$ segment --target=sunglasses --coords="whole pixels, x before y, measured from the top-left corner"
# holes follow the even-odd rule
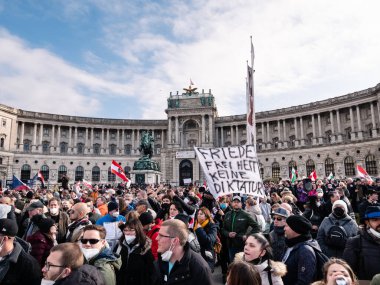
[[[283,218],[275,217],[274,220],[281,221],[283,220]]]
[[[86,239],[82,238],[81,240],[80,238],[80,242],[83,244],[91,243],[89,244],[93,245],[96,244],[102,239]]]

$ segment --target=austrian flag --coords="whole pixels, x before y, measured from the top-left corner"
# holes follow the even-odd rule
[[[121,179],[124,181],[129,182],[129,180],[126,176],[122,168],[116,161],[112,160],[111,168],[111,172],[116,175]]]
[[[357,168],[358,176],[364,178],[368,181],[372,181],[373,183],[373,180],[368,174],[364,168],[363,168],[359,165],[357,165]]]

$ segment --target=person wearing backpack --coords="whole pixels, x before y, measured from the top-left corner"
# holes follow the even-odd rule
[[[317,240],[320,246],[323,253],[330,257],[334,257],[341,258],[347,241],[349,237],[353,237],[357,235],[358,231],[358,227],[356,223],[347,213],[347,206],[345,202],[341,200],[338,200],[333,203],[332,212],[329,216],[324,218],[319,228],[317,236]]]
[[[312,224],[305,217],[298,215],[293,215],[286,218],[285,233],[287,249],[283,257],[282,262],[286,265],[288,272],[283,278],[284,285],[307,285],[319,279],[323,276],[322,269],[324,263],[319,260],[324,256],[324,261],[327,261],[327,257],[321,252],[317,241],[312,239],[311,234]]]

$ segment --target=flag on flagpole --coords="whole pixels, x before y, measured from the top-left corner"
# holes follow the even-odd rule
[[[41,172],[42,171],[38,171],[37,176],[38,174],[38,177],[40,180],[43,186],[45,183],[45,181],[43,176]]]
[[[292,167],[291,178],[291,183],[294,183],[296,180],[296,175],[297,177],[296,171],[294,167]]]
[[[111,168],[111,172],[116,175],[121,179],[124,181],[128,182],[129,180],[125,174],[122,167],[116,162],[117,161],[112,160]]]
[[[330,172],[329,177],[328,175],[327,179],[330,180],[334,179],[334,176],[332,172]]]
[[[27,185],[24,183],[14,175],[13,174],[12,189],[21,191],[22,190],[30,190],[31,188]]]
[[[309,177],[312,181],[316,181],[317,177],[316,170],[314,170],[310,173]]]
[[[28,183],[31,188],[35,183],[38,180],[40,180],[42,187],[44,187],[45,181],[43,176],[41,172],[39,170],[35,175],[30,182],[31,183]]]
[[[247,144],[250,145],[256,145],[256,132],[255,117],[254,94],[254,48],[252,40],[252,36],[251,38],[251,68],[248,63],[247,66],[247,78],[246,85],[247,107]]]
[[[86,187],[92,189],[93,189],[92,184],[88,181],[87,181],[84,179],[82,179],[82,184]]]
[[[357,168],[358,176],[364,178],[368,181],[374,182],[373,181],[373,180],[368,174],[364,168],[363,169],[360,165],[356,165],[358,166],[355,168]]]

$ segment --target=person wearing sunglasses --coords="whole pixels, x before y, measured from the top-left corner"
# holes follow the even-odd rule
[[[286,219],[289,215],[289,211],[281,207],[280,207],[271,213],[273,220],[274,225],[273,229],[269,234],[269,238],[271,246],[272,246],[273,258],[274,261],[281,261],[284,254],[286,250],[285,235],[284,229],[286,223]]]
[[[116,285],[116,279],[115,270],[120,270],[121,266],[121,258],[119,254],[112,252],[110,248],[106,247],[106,231],[104,227],[99,225],[88,225],[83,228],[83,234],[79,241],[80,243],[81,249],[85,258],[85,262],[98,268],[98,269],[102,274],[104,278],[107,285]]]

